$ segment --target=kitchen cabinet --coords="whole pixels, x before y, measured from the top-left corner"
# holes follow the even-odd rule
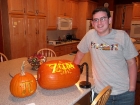
[[[4,40],[7,40],[7,43],[3,43],[7,45],[5,47],[6,55],[8,52],[8,55],[11,55],[7,57],[10,58],[8,57],[14,58],[26,56],[26,45],[25,41],[26,42],[25,27],[25,17],[22,15],[9,15],[9,20],[10,26],[9,24],[10,30],[6,30],[11,32],[10,33],[9,35],[11,36],[7,36],[8,34],[9,32],[6,33],[7,35],[4,35]],[[6,31],[5,29],[4,33]]]
[[[27,16],[26,27],[27,27],[26,30],[26,46],[28,46],[27,49],[27,56],[30,56],[37,52],[39,49],[44,48],[46,47],[46,43],[45,24],[46,20],[45,22],[45,17],[33,16]]]
[[[76,1],[71,1],[72,5],[71,3],[72,7],[71,17],[72,19],[72,26],[73,30],[74,28],[78,28],[77,24],[78,20],[77,16],[78,14],[78,2]]]
[[[66,16],[67,17],[71,17],[71,12],[72,6],[71,8],[72,4],[71,6],[71,0],[58,0],[58,17]]]
[[[37,19],[37,23],[36,21],[37,25],[38,32],[37,35],[37,44],[38,48],[37,46],[38,49],[36,50],[42,49],[40,48],[45,48],[46,46],[47,39],[46,38],[46,23],[45,25],[46,21],[46,17],[44,17],[38,16]]]
[[[79,5],[78,12],[78,29],[76,34],[77,38],[82,39],[83,37],[86,33],[86,20],[90,18],[91,19],[92,19],[92,15],[91,11],[92,11],[97,7],[97,3],[92,1],[80,1],[78,5]],[[94,7],[91,7],[92,5]],[[92,10],[89,9],[91,8]]]
[[[58,0],[47,0],[47,24],[46,22],[47,26],[47,29],[50,30],[56,30],[57,28],[57,14],[58,4]],[[53,8],[52,9],[52,7],[53,7]]]
[[[36,14],[40,16],[46,16],[46,9],[47,1],[45,0],[36,0]],[[29,1],[31,0],[27,0]]]
[[[56,56],[61,56],[66,54],[65,51],[65,45],[63,45],[57,46],[49,45],[47,47],[53,50],[56,54]]]
[[[10,50],[11,56],[11,58],[15,58],[27,56],[31,56],[32,55],[40,49],[46,47],[46,43],[45,28],[45,17],[28,16],[18,15],[9,15],[10,29],[10,46],[11,52]]]
[[[24,13],[24,14],[14,11],[11,12],[11,10],[14,10],[19,9],[17,5],[17,7],[12,6],[10,7],[7,7],[12,4],[13,5],[14,5],[15,1],[17,4],[15,5],[22,3],[27,3],[26,0],[24,0],[24,2],[21,0],[3,0],[5,1],[1,1],[1,9],[2,13],[1,18],[2,16],[2,26],[4,45],[4,52],[8,59],[12,59],[22,57],[31,56],[41,48],[47,47],[46,46],[46,17],[43,15],[40,14],[44,12],[38,12],[38,14],[31,14],[34,12],[30,12],[30,14],[28,14]],[[30,7],[29,3],[30,4],[32,4],[31,7],[32,8],[32,5],[35,5],[28,0],[28,6]],[[11,7],[15,8],[17,9],[7,9]],[[37,2],[37,0],[34,1]],[[25,11],[27,9],[26,7]],[[34,9],[30,9],[31,10],[33,10]],[[42,3],[41,1],[40,3]],[[10,2],[11,4],[9,4]],[[43,8],[42,6],[41,8]]]
[[[62,56],[63,55],[72,53],[73,51],[77,51],[77,46],[79,42],[74,42],[76,43],[62,44],[56,46],[52,45],[47,45],[47,47],[53,50],[53,52],[54,50],[57,56]]]
[[[138,72],[137,77],[136,89],[135,94],[135,105],[140,105],[140,72]]]
[[[117,5],[116,8],[115,21],[115,26],[113,26],[117,29],[121,29],[122,25],[122,21],[123,13],[123,5]]]
[[[9,13],[16,14],[21,14],[36,15],[34,14],[38,15],[42,15],[45,16],[46,14],[46,8],[45,10],[46,6],[46,0],[39,0],[41,1],[37,0],[7,0],[9,1],[5,0],[8,2],[8,9]]]
[[[93,10],[97,8],[97,3],[89,1],[88,4],[87,12],[88,10],[87,15],[87,19],[92,19],[92,14]]]
[[[75,43],[71,44],[65,45],[65,53],[68,54],[72,53],[73,51],[77,51],[77,47],[78,43]]]
[[[133,12],[132,17],[133,21],[135,19],[140,19],[140,3],[133,3]]]
[[[118,29],[129,30],[131,26],[132,15],[133,11],[133,5],[131,4],[127,4],[123,5],[117,5],[116,7],[115,22],[115,28]]]
[[[73,105],[91,105],[91,101],[90,103],[92,92],[90,92],[83,97],[75,104]]]

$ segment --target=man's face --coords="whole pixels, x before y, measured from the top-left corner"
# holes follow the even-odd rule
[[[109,34],[110,30],[109,29],[109,23],[110,25],[112,21],[111,16],[109,19],[106,12],[100,11],[101,12],[97,12],[97,13],[93,15],[92,27],[93,26],[99,35],[103,36]]]

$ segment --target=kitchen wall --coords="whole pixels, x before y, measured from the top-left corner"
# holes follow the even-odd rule
[[[48,40],[58,40],[59,35],[60,36],[62,40],[65,36],[65,35],[70,34],[75,34],[76,30],[47,30],[47,34]]]

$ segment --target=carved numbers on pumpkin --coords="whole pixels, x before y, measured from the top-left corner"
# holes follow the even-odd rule
[[[71,63],[73,62],[67,62],[65,63],[60,61],[57,63],[47,64],[47,66],[48,66],[52,69],[52,73],[58,73],[58,72],[62,74],[66,74],[71,73],[71,70],[75,68],[73,64]]]
[[[21,82],[20,85],[22,89],[22,94],[25,95],[28,88],[29,93],[32,93],[34,91],[31,89],[31,85],[33,81],[32,79],[31,81],[29,81]]]

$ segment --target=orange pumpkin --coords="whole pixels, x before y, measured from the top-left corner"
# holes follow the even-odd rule
[[[65,88],[71,86],[73,86],[77,81],[78,83],[78,81],[80,77],[80,71],[79,67],[70,61],[66,60],[51,60],[53,61],[49,61],[42,64],[39,68],[37,72],[37,77],[38,83],[40,86],[41,87],[47,89],[53,89],[51,90],[56,89]]]
[[[37,85],[35,77],[31,74],[27,72],[24,73],[24,72],[20,73],[19,73],[15,75],[12,79],[10,83],[10,91],[13,96],[21,98],[26,97],[31,95],[36,91]]]

